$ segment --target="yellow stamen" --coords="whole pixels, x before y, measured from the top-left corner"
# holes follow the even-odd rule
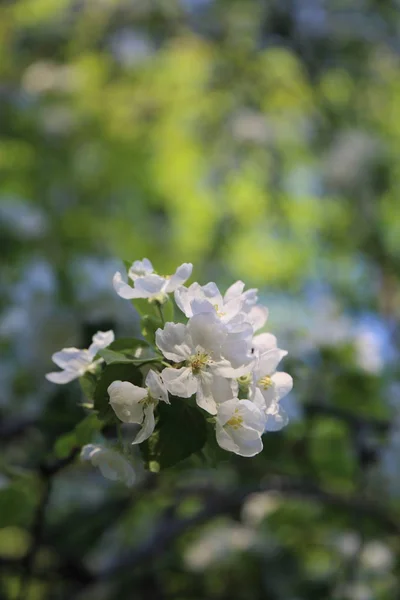
[[[273,384],[272,380],[270,376],[264,376],[258,381],[258,385],[264,389],[265,390],[269,389]]]
[[[218,310],[219,308],[218,304],[214,304],[213,307],[215,308],[217,315],[217,316],[222,317],[226,315],[226,313],[224,312],[222,312]]]
[[[195,355],[191,356],[188,362],[189,362],[189,366],[191,367],[193,374],[197,374],[202,370],[203,370],[209,361],[209,355],[205,353],[201,353],[199,352]]]
[[[243,421],[243,417],[239,415],[238,410],[236,409],[234,414],[231,418],[226,424],[233,428],[233,429],[238,430],[242,425]]]
[[[157,404],[158,401],[151,396],[149,389],[148,390],[147,396],[145,396],[141,401],[140,399],[139,404],[143,404],[145,408],[146,407],[152,404]]]

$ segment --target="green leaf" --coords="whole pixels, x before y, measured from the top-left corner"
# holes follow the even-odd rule
[[[141,317],[147,316],[151,316],[156,318],[161,321],[159,312],[157,306],[155,302],[151,302],[147,299],[136,299],[131,301],[133,305]]]
[[[141,319],[142,334],[150,343],[154,344],[155,340],[155,333],[158,328],[162,328],[163,324],[160,319],[150,316],[146,316]]]
[[[205,446],[202,452],[202,457],[210,468],[215,468],[222,462],[232,462],[232,453],[229,452],[221,448],[218,444],[216,438],[214,419],[207,418],[207,441]]]
[[[164,320],[165,324],[167,322],[173,322],[175,321],[174,316],[175,311],[174,307],[174,303],[171,299],[171,297],[169,297],[167,301],[161,305],[161,309],[163,313]]]
[[[107,365],[114,364],[129,364],[139,366],[154,362],[160,362],[161,358],[157,356],[145,356],[142,358],[130,358],[124,354],[104,349],[98,353],[105,361]]]
[[[123,263],[125,267],[127,274],[129,271],[129,270],[133,263],[133,261],[123,260]]]
[[[132,363],[133,359],[120,352],[116,352],[107,348],[108,349],[103,349],[98,352],[98,355],[103,358],[106,364],[121,363]]]
[[[155,471],[171,467],[182,460],[201,450],[207,440],[207,425],[204,415],[197,406],[192,404],[191,400],[172,397],[170,406],[161,402],[158,406],[158,422],[154,433],[147,441],[140,445],[141,452],[148,468]]]
[[[55,443],[54,448],[54,452],[57,458],[66,458],[72,451],[72,450],[78,446],[78,443],[76,435],[75,430],[67,433],[59,437]]]
[[[149,345],[147,341],[143,339],[135,338],[121,338],[111,343],[108,349],[125,354],[133,355],[139,348],[144,349],[148,349]]]
[[[10,486],[0,490],[0,527],[28,525],[31,521],[35,503],[37,501],[36,494],[36,489],[31,485],[28,490],[24,485],[19,482],[13,482]]]
[[[75,428],[75,436],[79,446],[82,446],[91,442],[95,433],[99,432],[103,428],[104,424],[101,420],[99,420],[96,414],[92,412],[85,417]]]
[[[94,407],[98,412],[99,419],[106,420],[114,415],[113,411],[109,404],[109,396],[107,390],[109,386],[112,382],[117,380],[128,381],[136,385],[141,386],[143,382],[143,377],[138,367],[132,364],[128,364],[115,363],[106,366],[101,375],[97,384],[94,396]]]
[[[145,317],[149,316],[152,317],[160,323],[159,327],[163,327],[163,322],[174,321],[174,304],[170,297],[166,301],[161,304],[156,301],[150,301],[146,299],[137,299],[132,301],[134,306],[141,317]]]
[[[103,429],[104,422],[100,420],[94,412],[90,412],[82,421],[80,421],[72,431],[66,433],[58,438],[54,446],[54,452],[58,458],[65,458],[71,453],[74,448],[83,446],[91,442],[95,434]]]

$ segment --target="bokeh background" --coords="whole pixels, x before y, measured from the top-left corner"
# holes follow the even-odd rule
[[[399,594],[400,477],[399,294],[400,254],[400,2],[393,0],[17,0],[0,4],[0,346],[0,599],[52,599],[297,600],[391,600]],[[263,453],[254,459],[235,458],[213,466],[194,458],[153,478],[142,472],[138,459],[138,483],[132,491],[110,483],[79,460],[51,473],[55,442],[82,419],[80,386],[56,387],[44,380],[52,352],[67,345],[85,345],[94,331],[111,327],[124,337],[137,334],[137,321],[131,304],[117,297],[110,282],[121,261],[150,257],[159,272],[170,273],[180,262],[194,262],[194,280],[204,283],[213,279],[223,288],[238,278],[257,288],[271,312],[267,327],[290,353],[282,367],[294,376],[294,390],[284,402],[291,419],[285,431],[266,435]]]

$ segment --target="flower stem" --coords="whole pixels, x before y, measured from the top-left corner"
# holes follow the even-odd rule
[[[157,301],[156,300],[156,304],[160,317],[161,321],[164,327],[165,324],[165,321],[163,312],[161,303]]]

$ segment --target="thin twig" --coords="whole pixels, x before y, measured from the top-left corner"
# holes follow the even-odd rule
[[[44,463],[38,467],[41,481],[42,491],[39,502],[36,509],[31,529],[31,534],[32,542],[21,562],[22,571],[20,583],[20,587],[17,600],[27,600],[29,596],[29,587],[34,568],[35,558],[41,546],[43,538],[46,515],[46,511],[49,503],[52,486],[53,478],[57,473],[68,465],[74,461],[79,449],[74,449],[68,457],[49,463]]]

